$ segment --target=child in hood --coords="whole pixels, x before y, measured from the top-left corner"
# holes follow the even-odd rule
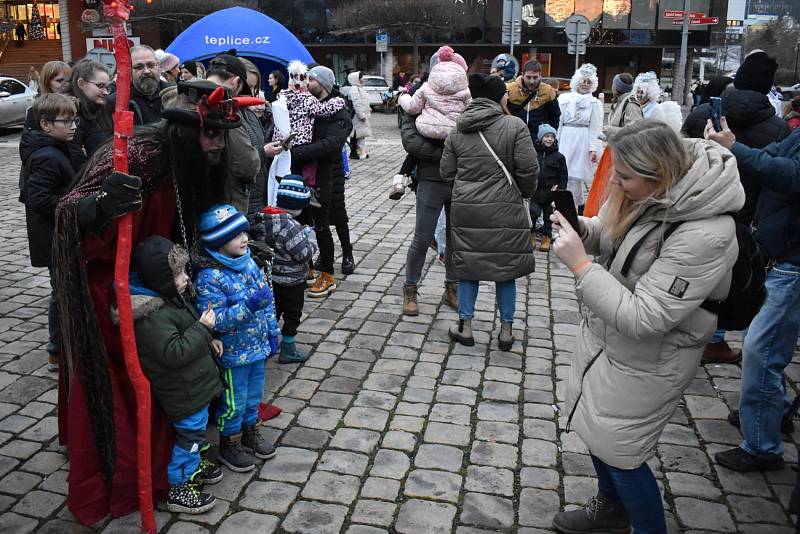
[[[416,120],[416,128],[420,135],[443,143],[455,125],[458,118],[471,101],[467,76],[468,67],[463,57],[448,46],[442,46],[430,60],[430,73],[427,81],[414,93],[413,97],[408,94],[401,95],[398,102],[404,111],[413,115],[419,115]],[[410,171],[417,166],[414,156],[408,155],[401,168],[400,174],[394,176],[389,196],[393,200],[399,200],[403,195]]]
[[[211,307],[215,314],[215,329],[224,347],[221,363],[227,384],[226,392],[221,396],[216,416],[220,439],[219,460],[234,471],[245,472],[256,468],[253,458],[243,447],[251,450],[260,459],[270,459],[276,454],[274,446],[264,439],[257,428],[258,408],[264,389],[265,358],[278,352],[280,330],[275,317],[272,293],[260,269],[252,258],[248,244],[249,223],[246,216],[230,205],[218,204],[202,215],[198,225],[203,248],[203,256],[199,258],[196,282],[198,297],[196,305],[200,313]]]
[[[302,225],[295,219],[309,203],[311,193],[299,175],[288,175],[281,179],[277,193],[277,207],[267,207],[262,210],[259,218],[262,222],[256,226],[260,238],[273,249],[272,279],[275,302],[276,320],[283,318],[279,363],[297,363],[305,361],[308,355],[297,350],[295,340],[303,309],[307,275],[309,271],[309,262],[316,253],[318,249],[314,232],[310,227]]]
[[[209,447],[206,438],[209,404],[224,390],[216,357],[222,354],[222,344],[213,338],[215,315],[210,307],[198,314],[191,300],[192,290],[186,270],[189,256],[185,249],[160,236],[150,236],[137,246],[133,260],[135,272],[131,274],[130,290],[136,340],[139,357],[155,398],[171,422],[176,432],[176,440],[167,472],[169,487],[167,506],[169,511],[196,514],[207,511],[215,505],[216,497],[200,491],[201,484],[217,483],[223,476],[221,469],[200,455]]]
[[[565,156],[559,152],[555,129],[546,122],[539,126],[535,145],[539,162],[540,174],[537,184],[537,189],[531,204],[533,220],[537,220],[540,213],[543,217],[542,236],[540,250],[547,253],[550,249],[551,243],[552,222],[549,216],[554,212],[547,192],[556,189],[566,189],[568,184],[568,170]]]

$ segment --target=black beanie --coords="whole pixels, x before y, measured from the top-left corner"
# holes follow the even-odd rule
[[[161,236],[154,235],[147,238],[136,247],[133,257],[133,264],[140,280],[146,288],[156,292],[165,297],[174,298],[179,296],[174,280],[175,276],[184,270],[189,260],[188,253],[181,247]]]
[[[499,103],[502,98],[506,93],[506,87],[501,78],[481,73],[471,73],[468,78],[470,93],[473,99],[480,98],[488,98]]]
[[[747,56],[742,64],[737,71],[734,80],[734,85],[737,89],[744,90],[750,90],[765,94],[769,93],[774,83],[774,78],[778,65],[775,59],[768,56],[766,52],[758,51]]]
[[[195,61],[191,60],[186,60],[181,66],[181,68],[184,68],[190,72],[193,76],[197,76],[197,66]]]

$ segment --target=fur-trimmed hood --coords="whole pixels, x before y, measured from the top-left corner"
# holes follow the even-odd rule
[[[131,300],[133,320],[135,321],[148,316],[160,310],[165,304],[164,299],[158,296],[142,295],[131,295]],[[117,304],[112,304],[110,312],[112,323],[118,326],[119,322],[119,314]]]

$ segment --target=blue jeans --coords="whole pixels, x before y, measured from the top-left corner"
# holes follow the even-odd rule
[[[782,262],[769,269],[766,280],[767,300],[752,322],[744,338],[740,407],[741,428],[744,440],[740,446],[746,451],[757,456],[768,457],[782,456],[784,448],[780,432],[781,419],[788,411],[790,404],[786,394],[783,371],[791,361],[800,331],[800,265]]]
[[[208,447],[205,437],[208,424],[208,407],[206,406],[199,411],[183,419],[172,423],[176,433],[176,442],[173,448],[171,460],[168,465],[167,470],[168,481],[170,485],[178,484],[187,482],[198,469],[201,457],[200,453]]]
[[[258,406],[263,396],[265,373],[265,360],[260,360],[247,365],[225,369],[225,377],[229,387],[223,393],[217,411],[217,425],[221,436],[229,436],[237,434],[245,427],[251,427],[257,422]]]
[[[515,280],[508,280],[510,281],[495,282],[497,306],[500,312],[501,321],[508,322],[513,322],[515,308],[516,292]],[[458,284],[458,301],[459,307],[458,311],[460,320],[470,319],[474,316],[475,306],[479,288],[479,282],[470,280],[460,280]]]
[[[714,333],[708,342],[709,344],[716,343],[720,343],[725,341],[725,338],[726,330],[722,329],[717,329]]]
[[[346,143],[344,147],[343,145],[342,155],[343,169],[344,169],[345,179],[349,179],[350,177],[349,160],[347,153]]]
[[[591,458],[598,476],[598,490],[604,497],[617,501],[621,501],[630,518],[635,534],[666,534],[667,532],[661,495],[655,478],[649,466],[645,463],[636,469],[628,470],[619,469],[608,465],[592,454]]]
[[[437,244],[437,254],[440,256],[445,256],[446,248],[446,214],[443,208],[439,216],[436,227],[435,232],[435,237]]]

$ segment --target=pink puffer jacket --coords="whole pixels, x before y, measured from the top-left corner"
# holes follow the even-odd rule
[[[419,115],[416,121],[416,127],[419,133],[426,137],[444,140],[455,125],[458,118],[465,109],[471,100],[468,84],[467,74],[463,68],[453,61],[439,61],[431,71],[428,81],[420,87],[412,97],[406,94],[400,97],[399,102],[405,112]]]

